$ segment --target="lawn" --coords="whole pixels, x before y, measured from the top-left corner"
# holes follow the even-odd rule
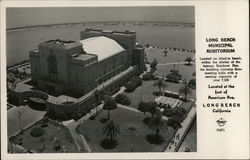
[[[175,69],[179,70],[179,74],[183,75],[182,76],[182,80],[183,79],[189,80],[195,77],[193,77],[193,72],[195,72],[195,66],[194,64],[190,66],[188,65],[182,64],[178,64],[180,65],[176,65],[175,68]],[[174,66],[172,65],[159,65],[158,63],[157,68],[157,70],[153,73],[158,75],[161,76],[165,76],[170,73],[170,70],[173,69],[174,69]]]
[[[154,101],[156,97],[157,96],[153,95],[153,92],[158,91],[158,87],[153,87],[153,83],[156,82],[152,80],[150,81],[143,81],[142,85],[136,88],[133,92],[129,93],[124,92],[128,97],[131,101],[131,104],[127,106],[138,109],[138,105],[142,99],[143,102],[144,101],[148,102],[150,101]],[[176,83],[166,82],[167,86],[166,90],[176,92],[178,93],[180,88],[184,85],[181,83]],[[192,98],[193,100],[196,96],[196,91],[192,89],[190,89],[192,93],[187,95],[187,98]]]
[[[163,49],[153,48],[152,48],[147,51],[147,57],[150,63],[151,62],[152,62],[154,58],[156,58],[159,64],[157,66],[157,70],[153,73],[156,75],[165,77],[168,73],[169,74],[171,69],[177,69],[182,76],[182,80],[185,79],[188,81],[194,78],[193,74],[195,71],[195,64],[189,65],[181,64],[177,64],[174,66],[173,64],[167,65],[164,63],[169,63],[182,62],[188,57],[194,57],[195,53],[190,52],[176,51],[172,51],[174,50],[169,51],[166,57],[164,56]],[[157,88],[152,87],[152,86],[154,82],[153,81],[147,82],[143,81],[143,88],[147,88],[142,90],[144,96],[145,94],[145,98],[142,99],[150,101],[156,97],[148,94],[152,94],[152,92],[157,90]],[[177,92],[178,93],[180,88],[184,85],[180,83],[174,83],[166,82],[167,84],[167,88],[165,88],[169,91]],[[128,96],[132,101],[132,103],[130,106],[134,107],[135,105],[134,103],[138,104],[138,100],[134,99],[138,97],[138,89],[136,89],[133,93],[129,93]],[[187,96],[189,98],[195,99],[196,95],[196,91],[192,89],[191,90],[192,94]]]
[[[193,103],[195,102],[189,101],[182,101],[182,103],[177,107],[183,108],[187,111],[189,112],[193,106]]]
[[[62,147],[63,145],[67,151],[67,152],[74,153],[78,152],[77,148],[68,130],[64,127],[55,123],[56,122],[49,121],[47,126],[42,126],[43,122],[39,121],[33,125],[25,130],[24,129],[23,134],[19,134],[15,136],[12,140],[14,144],[18,144],[22,146],[27,149],[34,150],[37,152],[41,152],[41,150],[42,148],[43,150],[43,143],[45,144],[45,148],[42,152],[45,153],[58,153],[62,152]],[[42,128],[45,132],[43,135],[36,137],[33,136],[29,133],[36,127]],[[61,148],[61,149],[55,150],[54,148],[56,144],[60,144]]]
[[[191,52],[182,51],[178,51],[168,50],[167,56],[164,55],[164,51],[165,50],[156,48],[152,48],[147,50],[147,57],[149,62],[153,62],[154,59],[158,59],[157,60],[159,64],[171,63],[180,62],[184,62],[187,57],[192,57],[192,59],[195,55],[195,53]]]
[[[107,118],[107,111],[103,110],[96,118],[95,120],[88,120],[77,127],[77,132],[83,135],[86,139],[93,153],[94,152],[162,152],[169,140],[174,134],[174,130],[170,127],[167,126],[166,121],[164,121],[165,124],[160,133],[163,137],[164,140],[162,144],[151,144],[145,139],[146,135],[153,133],[142,121],[145,116],[140,113],[121,108],[117,108],[111,112],[111,117],[115,122],[119,124],[120,128],[120,133],[117,138],[118,144],[116,148],[110,149],[104,149],[100,144],[103,139],[105,139],[105,135],[102,134],[102,129],[104,124],[100,122],[100,119]],[[133,131],[129,130],[132,126],[134,129]]]
[[[13,109],[8,110],[7,115],[7,120],[8,136],[14,135],[14,134],[18,133],[20,128],[19,127],[19,113],[21,113],[21,120],[22,128],[25,128],[29,126],[37,121],[38,121],[44,116],[45,112],[46,111],[40,111],[32,109],[27,105],[23,106],[22,106],[11,108]]]
[[[158,88],[157,87],[153,87],[153,85],[154,81],[143,81],[142,85],[136,88],[133,92],[129,93],[125,93],[131,101],[131,104],[129,106],[133,108],[138,108],[138,105],[141,100],[143,101],[147,101],[147,102],[151,101],[155,101],[153,100],[157,97],[154,95],[153,96],[153,92],[158,90]]]
[[[166,82],[167,86],[166,90],[179,93],[179,89],[185,84],[180,83],[176,83]],[[188,100],[189,98],[194,99],[195,99],[196,95],[196,90],[190,88],[190,89],[192,93],[187,95]],[[183,96],[185,95],[180,95]]]

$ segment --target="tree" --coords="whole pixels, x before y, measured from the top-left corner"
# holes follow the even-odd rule
[[[168,50],[164,50],[164,56],[166,57],[168,52],[166,51]]]
[[[152,72],[154,72],[156,69],[156,65],[157,67],[158,62],[155,57],[152,63],[151,61],[150,67]]]
[[[104,104],[103,109],[108,110],[108,121],[110,118],[110,110],[112,110],[116,108],[117,108],[117,103],[116,102],[112,97],[108,96],[105,98],[105,100]]]
[[[179,94],[182,94],[180,93],[184,94],[185,98],[184,96],[184,100],[187,100],[187,96],[188,94],[192,94],[192,93],[189,87],[187,86],[189,85],[186,85],[182,86],[179,90]]]
[[[140,102],[138,106],[138,110],[142,112],[144,114],[149,111],[150,107],[150,102],[142,102],[144,101]]]
[[[160,114],[156,114],[156,116],[151,117],[148,125],[149,127],[150,128],[151,128],[154,133],[155,131],[155,138],[158,138],[159,136],[160,129],[162,128],[164,124],[162,119],[162,115]]]
[[[100,96],[100,92],[97,88],[94,92],[94,98],[96,106],[96,108],[99,102]]]
[[[97,113],[97,107],[99,103],[100,97],[100,92],[97,88],[94,92],[94,93],[93,97],[96,110],[96,115]]]
[[[185,62],[188,62],[188,65],[191,65],[192,58],[191,57],[187,57],[185,60]]]
[[[157,116],[156,112],[157,113],[159,114],[158,105],[156,102],[152,102],[149,107],[148,111],[146,112],[150,113],[151,117],[154,117],[155,113]]]
[[[121,104],[124,105],[128,105],[132,102],[131,101],[124,93],[121,93],[115,96],[115,100],[116,102]]]
[[[56,137],[54,141],[55,143],[54,150],[57,151],[61,149],[61,141],[57,138]]]
[[[173,129],[177,129],[181,127],[182,126],[180,122],[174,119],[170,118],[167,120],[167,125],[173,128]]]
[[[157,86],[159,89],[159,94],[161,94],[161,90],[162,88],[166,88],[167,86],[167,84],[165,83],[163,78],[160,78],[156,81],[155,82],[153,85],[155,88]]]
[[[193,89],[196,89],[196,78],[191,79],[188,83],[188,86]]]
[[[192,76],[196,77],[194,76],[196,76],[196,72],[194,71],[192,74]]]
[[[118,134],[120,134],[120,126],[113,121],[114,120],[109,120],[104,126],[102,130],[102,133],[106,135],[106,137],[110,143],[113,143]]]
[[[182,79],[182,75],[178,73],[180,71],[176,70],[170,70],[170,73],[166,75],[167,81],[177,83],[180,82],[178,81]]]
[[[141,85],[142,85],[142,79],[140,77],[136,76],[133,77],[126,83],[125,88],[125,92],[131,92],[135,90],[135,88]]]
[[[113,95],[108,91],[102,91],[102,93],[100,93],[101,97],[101,98],[105,103],[105,100],[111,97]]]
[[[44,146],[40,149],[38,150],[41,152],[43,152],[46,147],[45,144],[45,139],[43,138],[41,138],[40,141],[43,145]]]

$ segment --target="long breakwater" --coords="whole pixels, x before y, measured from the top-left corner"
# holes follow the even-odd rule
[[[98,25],[155,25],[166,26],[170,26],[189,27],[195,27],[195,24],[192,22],[188,22],[170,21],[92,21],[88,22],[83,22],[69,23],[51,24],[37,25],[25,26],[21,27],[7,28],[7,32],[12,32],[24,30],[30,30],[42,28],[57,27],[69,26],[74,25],[81,25],[85,26]]]

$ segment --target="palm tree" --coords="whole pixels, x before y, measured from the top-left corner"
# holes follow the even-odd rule
[[[152,102],[149,107],[148,110],[148,114],[149,112],[152,118],[156,113],[158,113],[159,110],[157,109],[158,105],[156,102]]]
[[[100,93],[98,89],[97,88],[94,92],[94,97],[93,95],[94,99],[94,102],[96,106],[97,107],[100,97]]]
[[[179,94],[183,93],[185,97],[184,96],[184,100],[187,100],[187,96],[188,94],[192,94],[191,89],[187,86],[189,85],[186,85],[182,86],[179,90]]]
[[[97,113],[97,107],[99,103],[100,96],[100,92],[97,88],[94,92],[94,97],[93,95],[94,101],[94,102],[96,110],[96,115]]]
[[[167,86],[167,84],[165,83],[163,78],[160,78],[156,81],[155,82],[153,85],[155,88],[157,86],[159,89],[159,94],[161,94],[161,90],[162,88],[166,88]]]
[[[103,134],[105,134],[107,139],[108,139],[110,143],[114,142],[114,141],[118,134],[120,134],[120,126],[117,124],[112,120],[108,121],[105,125],[102,130]]]
[[[112,97],[108,96],[105,98],[105,100],[104,104],[103,109],[108,110],[108,121],[110,118],[110,110],[112,110],[116,108],[117,108],[117,103],[116,102]]]
[[[148,123],[149,128],[151,128],[154,133],[155,131],[155,138],[158,138],[159,136],[160,129],[162,128],[164,124],[162,119],[162,115],[160,114],[155,114],[157,115],[151,118],[150,117],[149,125]]]

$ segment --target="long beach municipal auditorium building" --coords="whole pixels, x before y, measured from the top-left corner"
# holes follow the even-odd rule
[[[115,31],[97,30],[90,28],[88,28],[81,32],[81,41],[64,41],[59,39],[46,41],[39,44],[38,49],[30,51],[31,73],[31,81],[34,85],[33,89],[27,86],[20,89],[17,84],[15,91],[20,103],[29,98],[30,97],[46,97],[46,106],[47,110],[53,109],[55,111],[64,109],[69,112],[79,110],[90,103],[89,101],[93,96],[93,90],[110,90],[112,85],[121,85],[125,81],[136,73],[144,71],[144,48],[140,46],[136,40],[136,32],[132,31],[123,31],[125,32]],[[80,98],[74,98],[70,96],[66,96],[62,93],[78,93],[84,96]],[[62,96],[53,96],[46,94],[52,92]],[[72,103],[65,103],[66,99],[71,102]],[[28,83],[23,83],[24,85]]]

